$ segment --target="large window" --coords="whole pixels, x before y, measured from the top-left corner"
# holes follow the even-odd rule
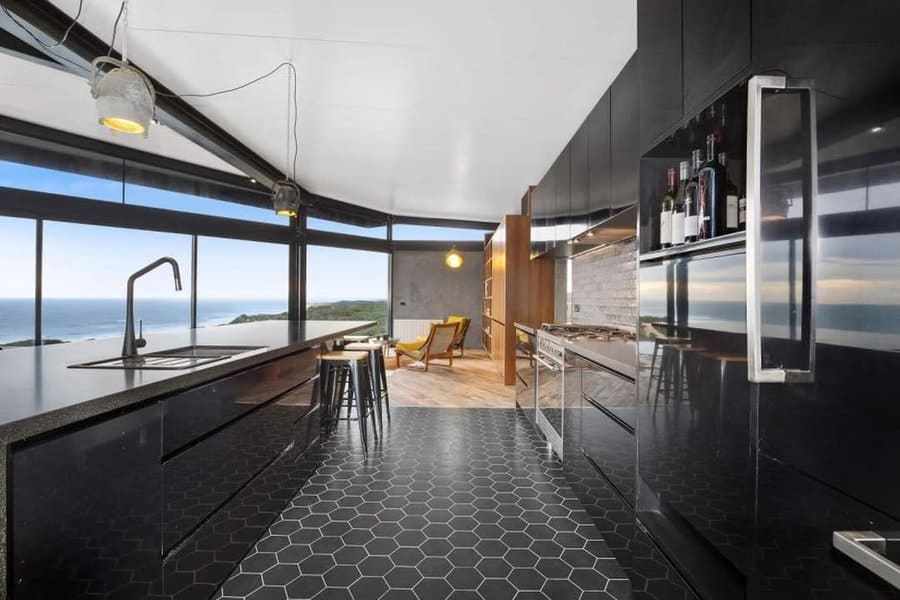
[[[5,187],[79,197],[95,200],[120,202],[122,185],[120,181],[85,175],[8,161],[0,160],[0,186]]]
[[[310,320],[377,320],[378,324],[371,332],[387,333],[389,255],[384,253],[315,246],[309,246],[307,257],[307,315]]]
[[[135,318],[143,320],[144,332],[187,328],[190,322],[191,244],[190,236],[175,234],[45,221],[43,247],[43,313],[42,326],[44,339],[69,341],[122,335],[124,330],[126,283],[131,274],[160,257],[169,255],[179,263],[183,285],[183,291],[175,291],[172,269],[165,264],[137,280],[135,284]]]
[[[395,240],[418,241],[476,241],[483,242],[486,233],[491,233],[488,230],[465,228],[431,226],[417,225],[395,224],[392,229],[392,238]]]
[[[35,224],[34,220],[4,217],[0,217],[0,345],[8,344],[31,345],[34,335],[35,249]]]
[[[197,325],[201,327],[253,321],[286,319],[288,306],[289,265],[288,245],[205,237],[198,240]]]
[[[382,239],[386,238],[387,226],[376,226],[368,227],[353,225],[346,223],[318,218],[310,217],[306,220],[308,229],[331,232],[349,235]]]

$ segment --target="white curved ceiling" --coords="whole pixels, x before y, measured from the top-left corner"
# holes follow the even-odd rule
[[[313,192],[352,203],[403,215],[494,220],[515,211],[526,186],[537,182],[636,47],[636,0],[258,0],[129,0],[129,55],[134,61],[177,93],[202,93],[234,86],[259,76],[283,61],[292,61],[298,71],[300,111],[298,181]],[[229,95],[187,101],[275,165],[286,165],[287,77],[283,71],[255,85]],[[80,23],[107,41],[121,0],[85,0]],[[74,16],[79,0],[54,0],[59,7]]]

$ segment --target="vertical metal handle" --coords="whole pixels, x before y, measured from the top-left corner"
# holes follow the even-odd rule
[[[817,194],[817,154],[815,92],[811,82],[789,81],[783,76],[755,76],[748,81],[747,155],[746,178],[747,226],[746,243],[746,289],[748,381],[756,383],[812,382],[814,378],[815,366],[815,296],[818,237]],[[762,148],[763,94],[764,90],[792,90],[804,90],[807,95],[804,105],[806,144],[802,161],[807,166],[803,182],[803,311],[801,322],[802,337],[808,344],[808,364],[806,369],[764,368],[762,362],[761,252],[762,232]]]

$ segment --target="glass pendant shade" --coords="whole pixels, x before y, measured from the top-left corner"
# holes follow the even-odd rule
[[[147,135],[154,115],[155,92],[151,83],[143,73],[118,60],[105,56],[94,59],[91,91],[96,103],[100,123],[115,132]],[[101,63],[113,64],[115,68],[98,78]]]
[[[445,263],[448,268],[453,269],[459,269],[463,264],[463,258],[461,254],[453,247],[447,254],[445,257]]]
[[[300,191],[298,186],[290,181],[284,180],[275,183],[273,187],[273,196],[272,194],[273,208],[278,216],[295,217],[298,213],[300,205]]]

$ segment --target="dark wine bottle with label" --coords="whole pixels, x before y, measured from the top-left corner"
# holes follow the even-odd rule
[[[698,149],[692,152],[691,170],[684,199],[685,209],[685,221],[684,234],[685,242],[692,242],[697,241],[700,232],[699,193],[699,179],[700,169],[702,164],[701,151]]]
[[[741,229],[740,222],[740,195],[736,186],[728,173],[727,154],[724,152],[720,152],[718,158],[719,162],[725,170],[726,177],[725,194],[725,216],[724,233],[730,233],[735,232]]]
[[[698,180],[698,212],[700,216],[698,239],[710,239],[725,232],[725,217],[726,207],[724,167],[719,163],[716,150],[716,134],[709,134],[706,139],[706,160],[699,171]]]
[[[660,212],[660,243],[662,248],[669,248],[672,244],[672,217],[674,209],[676,190],[676,174],[675,169],[670,168],[667,172],[667,188],[664,197],[662,198]]]
[[[672,216],[672,225],[671,229],[672,233],[671,244],[674,246],[685,244],[685,214],[686,206],[685,201],[689,196],[688,188],[689,178],[689,165],[688,161],[681,161],[679,164],[679,185],[675,200]]]

